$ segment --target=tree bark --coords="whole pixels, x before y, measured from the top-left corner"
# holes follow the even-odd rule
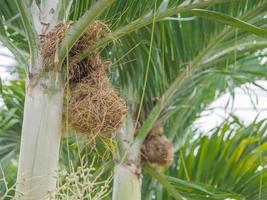
[[[140,167],[135,165],[136,164],[118,164],[115,168],[114,173],[113,194],[112,199],[115,200],[141,200],[141,190]]]
[[[63,103],[63,85],[59,73],[51,72],[44,77],[36,81],[32,80],[29,83],[27,87],[24,111],[24,115],[21,139],[21,144],[17,180],[16,195],[15,200],[27,200],[54,199],[54,194],[56,187],[56,175],[59,157],[59,152],[61,132],[61,126]]]

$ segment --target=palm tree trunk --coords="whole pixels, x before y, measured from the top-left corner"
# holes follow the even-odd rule
[[[63,102],[63,84],[59,74],[51,71],[46,78],[39,79],[35,85],[32,79],[28,84],[26,95],[24,110],[24,115],[21,140],[21,144],[18,170],[16,194],[16,200],[31,200],[48,199],[46,198],[54,199],[54,192],[56,188],[56,174],[59,157],[60,138]]]
[[[140,167],[139,167],[132,163],[133,164],[118,164],[115,168],[114,174],[113,193],[112,199],[115,200],[141,200],[141,190]]]

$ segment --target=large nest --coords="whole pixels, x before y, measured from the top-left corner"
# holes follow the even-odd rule
[[[82,133],[93,133],[93,134],[110,132],[115,131],[121,126],[123,122],[125,117],[126,111],[125,101],[117,95],[116,91],[112,87],[106,75],[106,72],[101,68],[92,71],[87,78],[83,79],[81,83],[75,85],[72,89],[68,110],[68,117],[70,126],[74,128],[78,131]]]
[[[79,63],[71,64],[67,67],[68,69],[67,81],[70,88],[70,95],[68,99],[67,109],[69,126],[73,128],[77,131],[89,135],[95,135],[102,133],[114,132],[121,126],[124,120],[126,112],[126,108],[125,101],[119,97],[117,93],[111,84],[106,73],[106,69],[110,66],[110,63],[102,61],[99,52],[94,52]],[[99,21],[95,21],[85,32],[73,46],[68,55],[69,63],[78,56],[82,51],[95,45],[97,41],[104,37],[109,31],[108,27],[103,23]],[[46,66],[51,67],[55,59],[56,54],[56,50],[71,27],[71,24],[66,24],[60,23],[50,32],[43,38],[41,55]]]
[[[159,132],[150,132],[150,133],[144,142],[142,146],[141,151],[142,160],[149,163],[150,164],[157,167],[161,167],[170,166],[173,162],[174,152],[173,145],[169,139],[164,135],[160,132],[163,132],[157,127],[156,131],[161,131]]]

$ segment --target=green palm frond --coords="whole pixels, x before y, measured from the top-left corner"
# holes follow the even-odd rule
[[[2,2],[1,0],[0,17],[0,37],[2,42],[16,57],[18,61],[25,65],[27,60],[29,56],[29,49],[28,44],[26,40],[26,34],[24,30],[22,21],[19,15],[15,2],[14,2],[3,0]]]
[[[12,186],[15,182],[16,172],[16,163],[14,166],[13,162],[17,163],[19,151],[20,143],[20,134],[22,126],[23,112],[24,99],[25,83],[24,81],[11,81],[10,85],[2,85],[2,91],[0,95],[4,103],[0,109],[0,147],[1,145],[0,152],[0,167],[1,169],[0,178],[1,180],[7,173],[8,175],[7,179],[8,183],[8,187]],[[4,183],[0,180],[0,196],[6,189]]]
[[[267,151],[266,128],[266,121],[254,122],[247,126],[241,124],[233,121],[232,123],[226,122],[217,128],[213,130],[206,136],[194,131],[190,134],[194,135],[199,134],[197,138],[192,140],[192,136],[187,137],[185,142],[177,152],[174,166],[168,172],[168,176],[163,179],[167,181],[173,186],[187,199],[223,199],[227,198],[252,200],[257,199],[262,200],[266,198],[267,186],[266,182],[267,172],[265,168]],[[162,176],[153,171],[150,167],[145,170],[160,182],[157,176]],[[165,191],[155,199],[168,199],[170,194]],[[156,196],[156,192],[161,187],[156,185],[152,191]],[[144,190],[148,195],[148,185],[144,185]],[[220,193],[220,191],[228,191],[228,193]]]

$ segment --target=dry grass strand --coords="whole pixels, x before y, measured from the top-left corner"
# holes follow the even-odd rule
[[[117,93],[112,87],[106,74],[105,70],[101,68],[98,68],[93,70],[87,78],[82,80],[82,82],[75,85],[71,90],[71,97],[70,97],[68,110],[69,116],[69,125],[76,130],[82,133],[87,134],[94,134],[105,133],[115,131],[120,128],[124,120],[126,112],[126,108],[125,101],[119,97]]]
[[[61,22],[55,26],[52,30],[45,35],[46,36],[41,37],[41,45],[42,43],[41,53],[44,63],[45,66],[53,66],[53,61],[54,63],[56,51],[64,38],[70,29],[71,27],[71,23],[65,23]],[[98,20],[97,20],[92,23],[74,45],[70,51],[68,57],[69,55],[69,60],[75,59],[75,57],[79,56],[81,52],[90,47],[95,46],[96,42],[103,38],[106,34],[110,32],[110,30],[107,25],[102,22]]]

